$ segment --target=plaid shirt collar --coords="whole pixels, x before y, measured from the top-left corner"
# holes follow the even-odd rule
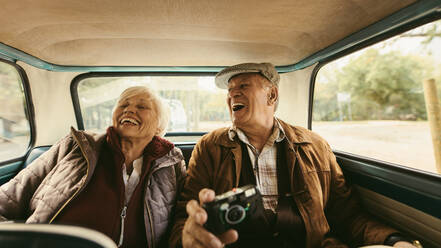
[[[274,144],[274,142],[279,142],[283,140],[286,137],[285,132],[278,119],[279,118],[274,117],[274,123],[273,132],[270,137],[268,141],[273,140],[270,145]],[[248,139],[243,131],[233,125],[229,128],[228,132],[228,136],[231,141],[234,141],[235,137],[238,136],[239,140],[249,145],[250,145]],[[276,137],[275,139],[272,137]]]

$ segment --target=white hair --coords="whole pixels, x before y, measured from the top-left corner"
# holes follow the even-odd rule
[[[149,88],[145,86],[134,86],[128,88],[122,92],[117,101],[118,102],[129,97],[142,94],[146,94],[150,97],[148,99],[152,101],[158,115],[158,128],[159,132],[155,135],[161,136],[165,135],[169,120],[170,116],[170,111],[167,105],[164,104],[162,99]]]

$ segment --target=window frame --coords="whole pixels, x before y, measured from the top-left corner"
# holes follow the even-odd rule
[[[22,67],[15,63],[15,61],[8,60],[0,57],[0,63],[5,63],[10,65],[15,68],[21,80],[21,84],[23,88],[23,91],[25,99],[26,108],[24,111],[27,118],[28,118],[30,131],[30,138],[28,146],[22,156],[2,161],[0,161],[0,167],[3,167],[5,165],[20,161],[23,161],[30,151],[35,144],[36,129],[35,126],[35,116],[34,105],[32,101],[32,97],[31,90],[28,78],[26,73]]]

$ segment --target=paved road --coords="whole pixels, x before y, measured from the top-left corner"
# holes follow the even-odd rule
[[[364,121],[362,122],[314,122],[312,125],[312,130],[318,133],[327,140],[334,150],[339,150],[398,164],[431,172],[436,172],[434,153],[428,122],[400,121]]]

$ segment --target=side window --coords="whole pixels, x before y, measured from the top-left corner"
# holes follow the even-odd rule
[[[0,162],[16,158],[25,154],[30,143],[31,139],[29,119],[27,115],[27,107],[25,95],[23,89],[23,82],[16,68],[12,65],[0,60]]]
[[[422,26],[332,62],[321,68],[316,77],[314,96],[312,129],[326,139],[334,150],[350,153],[435,173],[441,173],[441,48],[441,21],[436,21]]]

